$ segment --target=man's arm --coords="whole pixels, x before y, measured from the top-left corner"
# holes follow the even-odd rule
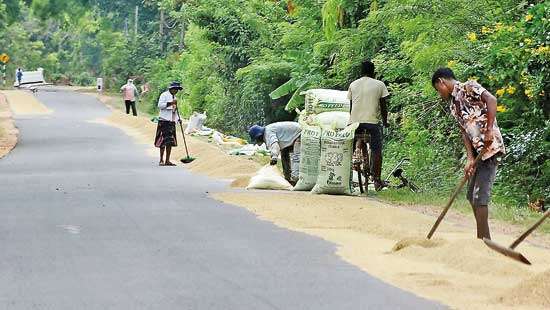
[[[264,133],[264,140],[266,144],[266,146],[269,150],[271,155],[271,165],[275,165],[277,162],[280,152],[280,147],[278,138],[274,129],[270,127],[266,127],[266,129]]]
[[[460,129],[463,142],[464,145],[466,150],[466,153],[468,160],[475,160],[475,158],[474,149],[472,144],[464,129],[461,127]]]
[[[270,148],[271,158],[270,164],[273,165],[274,165],[277,163],[280,152],[280,146],[278,142],[274,143],[273,143]]]
[[[482,95],[482,100],[486,103],[487,109],[487,121],[486,125],[487,125],[484,137],[484,144],[485,148],[490,147],[494,139],[493,129],[496,116],[497,104],[497,100],[490,92],[486,91]]]
[[[390,95],[390,94],[386,86],[383,82],[380,82],[381,86],[380,98],[379,103],[380,101],[380,110],[383,123],[384,127],[389,127],[387,118],[388,116],[387,102]]]
[[[161,95],[159,99],[158,106],[161,109],[167,109],[170,105],[171,107],[171,101],[166,97],[168,96]]]
[[[384,98],[380,98],[380,103],[381,115],[384,127],[389,127],[388,120],[388,119],[387,98],[389,97],[382,97]]]
[[[464,129],[460,127],[461,134],[464,145],[466,150],[467,160],[466,167],[465,165],[464,171],[466,176],[468,177],[472,175],[473,175],[475,166],[474,167],[475,160],[474,149],[472,144]]]
[[[350,102],[350,111],[349,109],[350,114],[351,114],[353,106],[352,94],[351,87],[350,85],[350,89],[349,87],[347,97]]]

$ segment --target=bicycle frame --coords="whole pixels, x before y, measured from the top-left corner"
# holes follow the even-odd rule
[[[361,194],[366,193],[368,194],[368,186],[370,177],[373,175],[372,166],[371,156],[370,151],[370,134],[364,131],[355,134],[354,145],[353,166],[358,175],[359,186]]]

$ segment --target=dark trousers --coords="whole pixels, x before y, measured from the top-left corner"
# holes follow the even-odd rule
[[[283,168],[283,172],[285,179],[293,184],[298,181],[299,173],[299,169],[301,154],[301,138],[298,138],[293,145],[281,150],[281,163]]]
[[[377,124],[361,123],[356,131],[356,136],[363,133],[366,133],[370,135],[370,140],[369,142],[371,150],[371,168],[373,172],[375,182],[381,182],[382,157],[383,137],[383,129],[381,125]],[[353,150],[355,150],[356,146],[356,141],[354,139]]]
[[[126,114],[129,114],[130,112],[130,107],[132,110],[132,112],[134,116],[137,116],[136,104],[135,101],[125,100],[126,112]]]

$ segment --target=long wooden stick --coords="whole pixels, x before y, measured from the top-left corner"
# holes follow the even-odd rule
[[[178,116],[179,122],[178,120],[180,127],[184,143],[186,154],[187,157],[185,158],[190,158],[188,148],[186,141],[186,139],[182,123],[181,117],[178,110],[177,105],[176,108],[176,112]]]
[[[550,209],[545,212],[545,214],[534,224],[516,240],[510,245],[509,249],[514,249],[528,236],[544,222],[550,215]]]
[[[464,176],[463,178],[451,196],[445,207],[442,211],[438,218],[431,229],[428,235],[427,234],[427,239],[431,239],[431,238],[444,218],[459,193],[467,182],[469,178],[470,177]],[[484,153],[485,152],[481,152],[476,158],[474,162],[474,167],[476,167],[478,163],[481,159]]]

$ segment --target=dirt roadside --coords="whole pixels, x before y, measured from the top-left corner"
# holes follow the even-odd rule
[[[4,157],[16,146],[18,137],[18,131],[16,127],[12,118],[12,114],[7,102],[5,95],[0,91],[0,159]]]
[[[2,92],[5,96],[13,114],[22,116],[29,115],[45,115],[50,114],[53,112],[35,98],[30,92],[21,90],[6,90]]]
[[[0,158],[5,156],[17,145],[18,131],[15,125],[12,116],[45,115],[53,112],[40,102],[29,92],[20,90],[2,90],[0,93]]]
[[[537,238],[537,244],[542,245],[524,244],[517,248],[533,262],[533,266],[524,266],[490,250],[473,236],[474,229],[471,220],[458,213],[451,213],[448,221],[444,222],[436,236],[437,240],[433,242],[409,242],[423,238],[435,219],[433,214],[419,210],[392,206],[375,200],[358,197],[318,196],[307,193],[281,192],[250,192],[228,189],[228,192],[214,193],[212,198],[248,209],[262,219],[288,229],[313,235],[334,243],[336,247],[336,253],[348,262],[389,283],[429,299],[436,300],[457,309],[547,309],[550,305],[548,290],[550,286],[550,245],[546,238]],[[259,164],[246,158],[226,155],[220,148],[197,139],[190,138],[188,142],[196,161],[185,167],[192,171],[217,178],[235,180],[234,185],[246,185],[246,180],[260,168]],[[152,156],[157,156],[157,150],[152,145],[156,125],[145,117],[131,117],[115,110],[111,116],[96,122],[120,128],[140,142],[149,146],[148,150]],[[491,224],[495,232],[494,239],[500,243],[509,244],[520,228],[514,228],[510,225],[495,222]],[[174,160],[184,156],[183,146],[174,149]],[[400,239],[405,247],[398,251],[391,250]]]

